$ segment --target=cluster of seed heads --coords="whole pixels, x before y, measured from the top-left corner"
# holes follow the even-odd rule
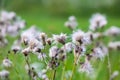
[[[76,65],[79,72],[84,72],[88,75],[90,75],[94,74],[94,68],[92,65],[91,61],[98,59],[103,60],[105,56],[106,56],[109,54],[109,50],[119,50],[120,48],[120,42],[112,40],[111,38],[114,38],[120,35],[120,28],[113,26],[104,31],[104,27],[107,25],[107,20],[105,16],[101,14],[97,13],[93,15],[90,20],[90,25],[87,31],[86,32],[80,29],[76,28],[78,25],[77,18],[76,20],[75,16],[70,16],[68,20],[68,21],[65,22],[65,26],[69,28],[72,32],[68,37],[68,33],[52,34],[50,38],[46,33],[40,31],[35,27],[37,26],[32,26],[28,29],[24,31],[20,34],[20,38],[14,42],[11,48],[14,53],[17,54],[23,54],[25,57],[26,64],[27,68],[26,69],[31,79],[35,80],[38,78],[40,78],[44,80],[49,80],[52,78],[46,74],[48,72],[46,71],[54,70],[56,73],[57,68],[61,65],[67,61],[67,57],[71,54],[73,54],[72,56],[74,57],[73,62],[74,67],[76,67]],[[36,67],[31,65],[31,64],[29,61],[30,54],[32,54],[36,55],[37,58],[43,62],[40,62],[46,64],[41,72],[36,71]],[[11,67],[13,63],[7,58],[6,57],[3,61],[3,65],[6,67]],[[72,73],[69,73],[69,76],[71,80],[74,73],[74,71],[73,70]],[[7,75],[4,75],[0,74],[0,76],[3,76],[3,77],[8,76],[9,72],[3,72]],[[109,38],[109,42],[108,40],[106,44],[104,41],[105,38]],[[18,21],[15,20],[17,19],[13,17],[12,20],[15,21],[13,24]],[[6,15],[13,15],[13,13],[10,13]],[[4,25],[6,25],[6,21],[5,19]],[[1,27],[4,24],[0,24]],[[114,73],[113,76],[112,78],[114,78]],[[2,74],[3,71],[1,71]],[[54,76],[53,80],[55,78]],[[116,77],[116,72],[115,75]],[[63,75],[64,76],[67,74]]]
[[[15,12],[0,11],[0,47],[4,47],[8,42],[6,38],[6,36],[9,36],[7,35],[14,37],[18,35],[20,30],[24,28],[25,26],[25,21],[23,20],[18,16],[17,16]]]

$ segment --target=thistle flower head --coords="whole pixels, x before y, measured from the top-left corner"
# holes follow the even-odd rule
[[[85,33],[83,31],[79,30],[78,30],[74,32],[73,32],[72,36],[72,40],[74,43],[78,43],[82,44],[82,38],[83,38]]]
[[[37,36],[38,38],[38,33],[39,33],[36,28],[37,27],[33,26],[32,27],[28,29],[23,32],[22,31],[21,38],[22,42],[26,43],[30,43],[28,42],[32,39],[36,39]]]
[[[102,60],[106,55],[107,53],[108,55],[108,51],[107,47],[102,44],[102,45],[99,46],[94,48],[93,51],[93,55],[92,53],[93,56]]]
[[[0,78],[5,79],[3,78],[7,79],[10,73],[8,73],[10,72],[6,70],[2,70],[1,72],[0,70]]]
[[[20,17],[16,15],[15,12],[14,12],[0,11],[0,46],[4,46],[8,43],[7,42],[6,36],[8,35],[12,37],[16,37],[19,33],[21,29],[25,27],[24,21],[20,18],[18,18]]]
[[[60,43],[64,45],[66,42],[67,37],[66,34],[61,33],[60,35],[53,35],[53,40],[54,38],[55,43]]]
[[[39,53],[38,55],[38,59],[40,59],[42,61],[47,57],[45,53]]]
[[[40,34],[40,38],[44,40],[46,40],[47,39],[47,35],[45,33],[41,32]]]
[[[118,76],[119,75],[119,71],[115,70],[117,71],[114,71],[110,77],[111,80]]]
[[[43,43],[39,41],[38,40],[33,38],[33,39],[30,40],[28,45],[31,49],[35,49],[33,48],[37,47],[41,49],[45,48],[44,47]]]
[[[38,75],[41,79],[45,80],[49,80],[46,73],[47,72],[44,68],[41,72],[38,72]]]
[[[78,58],[83,55],[85,55],[83,54],[87,51],[86,50],[85,46],[81,45],[82,46],[78,45],[75,45],[74,50],[74,57],[76,58],[77,57]]]
[[[72,52],[72,51],[75,46],[72,42],[69,42],[65,44],[65,52],[70,53],[68,52]],[[63,47],[64,49],[64,46]]]
[[[7,58],[6,57],[3,61],[3,66],[6,67],[11,67],[12,66],[12,62]]]
[[[13,12],[1,11],[0,19],[3,21],[6,21],[14,19],[16,16],[17,15]]]
[[[104,15],[97,13],[98,14],[94,14],[91,18],[89,22],[90,22],[90,27],[89,25],[90,30],[91,30],[95,31],[96,29],[104,27],[107,23],[106,17]]]
[[[86,75],[90,75],[93,74],[94,70],[92,66],[88,60],[87,60],[80,66],[79,71],[80,72],[84,72],[88,74]]]
[[[11,50],[15,53],[21,50],[22,49],[21,45],[21,41],[19,40],[18,40],[14,41],[14,42],[11,49],[13,49]]]
[[[23,48],[22,53],[25,55],[23,56],[28,56],[28,54],[32,51],[30,47],[28,47],[24,49]]]
[[[47,38],[46,42],[47,42],[48,45],[51,45],[53,41],[53,39],[51,38]]]
[[[52,57],[50,58],[55,57],[56,57],[57,53],[58,55],[59,49],[57,46],[52,46],[49,50],[49,57]]]
[[[44,46],[45,44],[46,46],[47,35],[46,34],[42,32],[41,34],[40,32],[40,38]]]
[[[86,32],[81,40],[83,45],[87,45],[92,43],[93,39],[93,37],[92,33],[88,32]]]
[[[114,50],[118,50],[116,49],[120,50],[120,41],[116,41],[114,42],[109,42],[108,45],[109,48]]]
[[[92,33],[93,39],[97,39],[101,37],[103,35],[101,33],[97,32],[96,33]]]
[[[76,28],[78,24],[76,20],[75,16],[70,16],[68,21],[66,21],[64,25],[69,28],[73,30],[74,29]]]
[[[120,28],[115,26],[113,26],[111,27],[104,32],[105,35],[108,36],[115,36],[120,34]]]

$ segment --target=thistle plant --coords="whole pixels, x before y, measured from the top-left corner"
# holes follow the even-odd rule
[[[57,78],[58,68],[62,68],[62,72],[61,77],[59,80],[74,80],[74,75],[77,71],[81,73],[85,73],[88,77],[89,76],[95,75],[95,69],[92,64],[92,62],[94,62],[98,60],[104,61],[105,56],[106,57],[108,58],[108,62],[109,78],[110,80],[117,76],[120,73],[116,72],[112,73],[111,70],[111,63],[109,59],[109,51],[113,50],[119,50],[120,48],[120,42],[118,41],[114,41],[110,38],[114,38],[120,34],[120,28],[113,26],[106,30],[103,30],[107,23],[107,20],[105,16],[101,14],[97,13],[92,16],[90,20],[90,25],[87,31],[84,31],[76,27],[79,25],[75,16],[70,16],[67,22],[65,22],[65,26],[73,32],[69,34],[65,33],[55,34],[51,34],[51,36],[49,36],[45,33],[38,30],[34,25],[30,27],[30,28],[26,30],[21,32],[19,35],[20,35],[19,39],[15,40],[12,46],[11,47],[10,56],[13,52],[15,56],[16,55],[20,54],[24,56],[25,66],[24,65],[27,75],[28,73],[29,80],[40,80],[38,79],[47,80],[56,80]],[[0,20],[1,24],[0,25],[1,34],[3,31],[5,35],[8,33],[15,34],[19,32],[16,30],[23,28],[25,25],[24,21],[20,22],[16,21],[15,14],[16,13],[12,13],[2,12]],[[35,55],[40,61],[41,62],[38,62],[43,64],[43,68],[38,70],[37,68],[38,64],[36,65],[32,65],[31,61],[30,63],[30,58],[32,58],[31,54]],[[4,67],[11,67],[12,64],[14,64],[10,59],[9,61],[9,56],[3,60],[3,63]],[[71,58],[73,62],[72,69],[68,72],[66,67],[68,66],[68,65],[67,61],[69,56],[71,56],[74,58]],[[6,71],[1,71],[0,73],[0,77],[1,79],[6,78],[6,80],[9,76],[10,72]],[[7,33],[4,32],[4,26],[6,27],[7,27]],[[108,41],[104,41],[105,38],[108,38]],[[6,37],[2,37],[0,40],[4,39]],[[5,26],[8,22],[8,26]],[[6,18],[1,18],[4,17]],[[66,74],[67,71],[68,73]]]

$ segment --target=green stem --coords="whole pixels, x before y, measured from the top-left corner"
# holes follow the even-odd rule
[[[55,80],[56,72],[56,68],[53,73],[53,79],[51,80]]]
[[[74,59],[74,64],[72,69],[72,73],[70,77],[70,80],[72,80],[74,72],[75,72],[76,62],[78,58],[76,56]]]
[[[109,80],[110,80],[111,72],[111,65],[109,57],[109,52],[107,55],[108,60],[108,64],[109,76]]]
[[[64,66],[62,72],[61,80],[64,80],[64,75],[66,67],[66,65],[67,61],[65,59],[64,64]]]
[[[70,79],[71,80],[72,80],[74,72],[75,72],[75,69],[76,65],[74,64],[72,69],[72,73]]]
[[[30,71],[31,73],[31,68],[27,57],[25,57],[25,60],[27,64]],[[32,80],[32,78],[31,74],[28,73],[30,80]]]
[[[43,55],[43,53],[41,53],[42,55],[43,61],[46,66],[47,66],[47,63]]]

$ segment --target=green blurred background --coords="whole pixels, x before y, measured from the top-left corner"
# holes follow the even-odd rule
[[[4,1],[4,8],[9,10],[13,10],[17,12],[24,12],[31,13],[31,11],[35,13],[39,12],[41,14],[47,14],[61,16],[66,15],[70,15],[72,14],[80,16],[89,16],[91,13],[96,12],[102,12],[106,14],[109,14],[115,16],[120,16],[119,13],[120,15],[120,10],[119,3],[120,5],[120,0],[2,0],[0,1]]]
[[[109,21],[110,21],[108,26],[114,25],[112,23],[117,26],[120,26],[119,24],[120,20],[120,10],[119,3],[120,5],[120,0],[0,0],[1,6],[2,7],[7,10],[10,11],[15,11],[18,15],[22,16],[22,18],[26,20],[28,24],[28,26],[36,24],[36,25],[41,27],[45,27],[44,30],[45,32],[48,29],[50,29],[52,33],[56,32],[60,32],[62,30],[64,31],[66,29],[61,28],[61,30],[56,31],[54,30],[56,27],[60,27],[64,26],[64,22],[68,19],[69,16],[73,15],[77,17],[79,23],[79,27],[83,28],[84,29],[88,28],[89,23],[88,20],[94,12],[95,13],[99,12],[106,15],[107,15],[108,22]]]

